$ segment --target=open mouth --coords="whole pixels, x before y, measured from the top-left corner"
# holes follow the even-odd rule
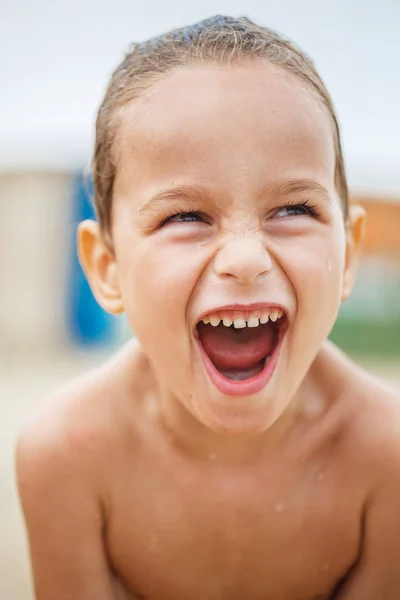
[[[200,353],[207,371],[213,382],[219,390],[226,394],[237,395],[254,393],[263,388],[271,377],[277,363],[284,335],[287,329],[288,321],[286,314],[280,307],[270,306],[262,309],[242,311],[234,310],[230,311],[222,310],[208,314],[197,323],[195,335],[199,345]]]

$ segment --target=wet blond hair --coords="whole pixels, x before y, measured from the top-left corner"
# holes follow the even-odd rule
[[[116,171],[116,163],[113,149],[122,109],[164,75],[180,67],[200,63],[214,63],[224,65],[234,65],[244,58],[262,59],[291,73],[311,88],[326,107],[332,119],[336,160],[335,169],[335,186],[341,200],[345,218],[348,212],[348,191],[337,116],[330,96],[311,59],[293,43],[271,29],[259,26],[245,17],[235,18],[223,16],[215,16],[192,25],[174,30],[140,43],[134,43],[121,63],[113,73],[98,112],[96,123],[96,136],[92,170],[94,189],[94,203],[101,230],[106,239],[111,243],[112,202],[113,188]]]

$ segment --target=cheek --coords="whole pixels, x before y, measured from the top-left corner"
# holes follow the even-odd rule
[[[342,279],[344,260],[344,246],[338,237],[331,236],[328,230],[324,236],[303,239],[301,243],[293,244],[292,248],[287,248],[285,268],[287,276],[291,283],[296,301],[296,311],[294,324],[290,338],[289,352],[293,361],[305,367],[311,363],[322,343],[328,336],[336,319],[341,299]]]
[[[313,315],[313,322],[329,322],[336,317],[341,298],[345,253],[344,237],[340,233],[329,230],[325,230],[319,234],[304,240],[292,247],[290,260],[287,273],[293,286],[297,298],[298,310]]]
[[[143,335],[153,332],[168,331],[168,336],[178,334],[184,325],[187,305],[194,287],[199,279],[204,261],[204,250],[188,245],[159,243],[157,240],[148,238],[132,245],[132,250],[126,254],[121,262],[120,275],[124,306],[129,320],[133,329],[139,338]]]

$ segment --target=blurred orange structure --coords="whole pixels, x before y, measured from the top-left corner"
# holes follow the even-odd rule
[[[390,199],[377,197],[353,196],[350,202],[360,204],[367,210],[367,219],[366,236],[364,244],[364,254],[386,256],[384,255],[397,256],[400,258],[400,198],[394,199]]]

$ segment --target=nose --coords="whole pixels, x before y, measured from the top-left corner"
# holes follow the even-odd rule
[[[271,258],[266,248],[259,239],[242,238],[238,240],[229,240],[219,251],[214,262],[214,270],[218,277],[225,278],[233,278],[242,284],[248,284],[252,283],[269,272],[272,266]]]

